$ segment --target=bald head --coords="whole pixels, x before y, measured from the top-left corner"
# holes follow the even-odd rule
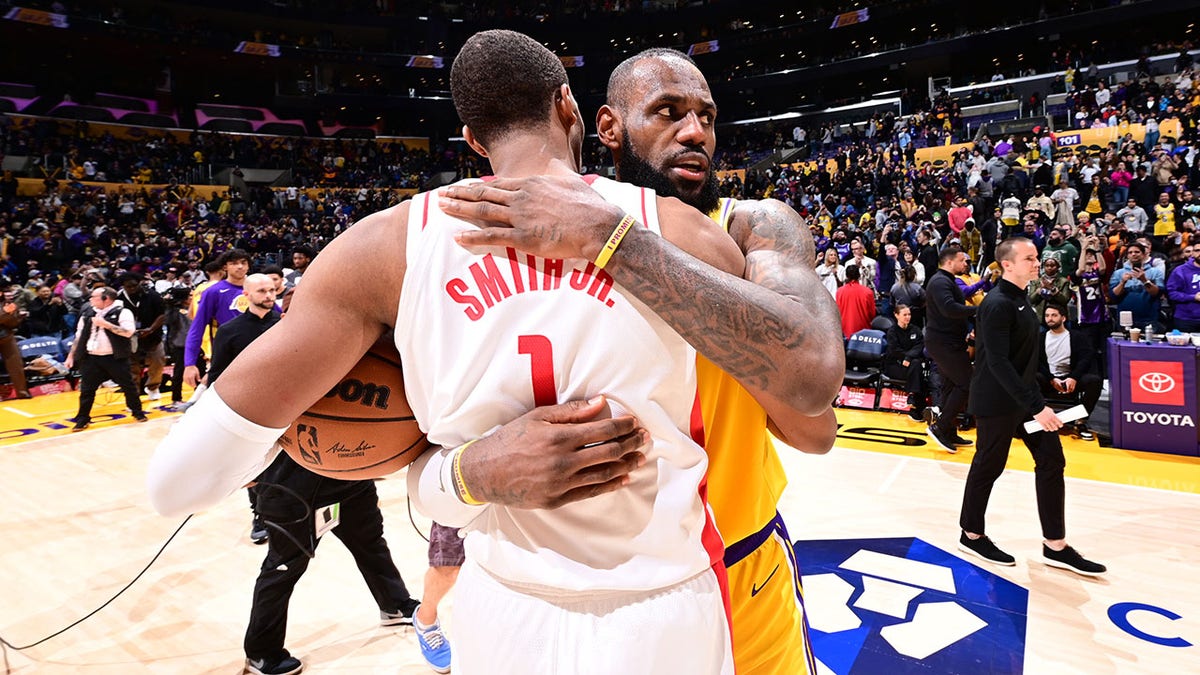
[[[268,274],[251,274],[246,277],[243,284],[243,294],[248,301],[247,311],[261,317],[274,309],[276,297],[276,283]]]
[[[679,67],[689,65],[699,72],[690,56],[677,50],[668,48],[652,48],[643,51],[621,62],[610,75],[606,95],[606,104],[624,111],[630,103],[630,90],[648,85],[653,86],[657,84],[653,67],[657,61],[663,65]]]

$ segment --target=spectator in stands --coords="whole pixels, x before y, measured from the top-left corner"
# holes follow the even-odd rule
[[[1145,210],[1139,205],[1134,197],[1130,196],[1126,201],[1126,206],[1118,211],[1116,215],[1122,222],[1126,231],[1136,236],[1142,234],[1145,230],[1148,223],[1148,216]]]
[[[1026,290],[1035,311],[1040,314],[1048,305],[1060,305],[1065,307],[1070,299],[1070,286],[1069,278],[1064,274],[1058,258],[1050,257],[1043,260],[1040,278],[1030,282]]]
[[[1070,226],[1056,226],[1050,232],[1045,245],[1041,250],[1041,260],[1044,265],[1049,259],[1056,259],[1058,263],[1058,276],[1065,276],[1078,267],[1079,251],[1077,247],[1077,242],[1068,236]]]
[[[883,312],[885,316],[891,311],[891,297],[889,291],[895,286],[898,276],[898,271],[902,265],[899,259],[899,249],[896,244],[890,242],[883,245],[884,253],[878,263],[878,280],[876,285],[879,290],[879,294],[883,302]],[[882,235],[886,239],[891,228],[890,224],[885,226]]]
[[[36,297],[29,305],[28,314],[21,327],[22,332],[26,337],[43,336],[52,336],[60,339],[65,333],[66,329],[65,315],[66,309],[63,299],[54,295],[50,286],[42,285],[36,288]]]
[[[916,279],[916,269],[912,266],[905,266],[900,273],[900,278],[891,288],[889,294],[891,298],[893,307],[904,305],[910,309],[910,317],[912,322],[918,329],[922,329],[924,325],[926,291]]]
[[[1191,255],[1186,262],[1175,268],[1167,281],[1167,294],[1174,307],[1174,327],[1180,331],[1194,333],[1200,332],[1200,245],[1191,246]]]
[[[957,435],[957,417],[966,407],[972,371],[971,361],[967,351],[970,328],[969,321],[975,315],[976,307],[967,305],[962,291],[956,281],[957,276],[968,269],[967,256],[958,246],[947,246],[938,256],[939,265],[927,284],[927,315],[924,336],[927,351],[937,366],[942,381],[939,416],[929,428],[929,434],[938,445],[948,452],[955,453],[958,447],[971,443]]]
[[[924,383],[924,342],[921,329],[912,323],[912,313],[910,307],[902,303],[897,303],[894,312],[895,321],[889,328],[886,335],[886,345],[887,351],[884,358],[884,369],[888,377],[905,380],[910,408],[909,414],[912,419],[920,422],[925,418],[926,400],[926,389]]]
[[[1131,181],[1129,195],[1143,211],[1149,213],[1152,209],[1160,191],[1159,185],[1152,177],[1147,174],[1147,168],[1143,163],[1136,166],[1136,177]]]
[[[1094,410],[1101,394],[1102,380],[1096,371],[1094,351],[1084,336],[1066,328],[1066,305],[1051,303],[1046,305],[1043,313],[1046,331],[1042,333],[1039,354],[1038,382],[1044,396],[1057,397],[1079,394],[1089,416]],[[1095,438],[1087,428],[1086,417],[1075,424],[1077,431],[1085,441]]]
[[[872,320],[876,314],[875,297],[873,292],[860,283],[861,267],[847,265],[845,272],[846,282],[836,291],[835,300],[841,315],[841,319],[843,335],[847,339],[857,331],[869,328]]]
[[[1045,215],[1046,218],[1053,222],[1055,215],[1055,206],[1053,200],[1049,197],[1045,196],[1043,186],[1039,184],[1034,186],[1034,196],[1029,198],[1025,205],[1026,210],[1037,211]]]
[[[840,262],[836,250],[830,245],[824,251],[816,270],[823,284],[835,298],[839,287],[845,282],[845,268]]]
[[[844,263],[848,273],[850,267],[857,267],[860,271],[860,283],[873,294],[877,291],[875,286],[877,278],[878,264],[876,260],[865,255],[865,247],[862,240],[856,237],[849,244],[851,255]]]
[[[1122,267],[1115,270],[1110,281],[1112,296],[1117,303],[1117,311],[1132,311],[1134,325],[1141,326],[1152,324],[1156,330],[1161,331],[1162,325],[1159,321],[1160,294],[1164,281],[1164,267],[1151,264],[1147,258],[1148,247],[1143,243],[1134,240],[1126,248],[1127,260]]]
[[[285,276],[286,287],[290,288],[296,286],[300,281],[304,273],[315,256],[316,252],[311,246],[301,245],[294,249],[292,255],[292,260],[293,270]]]

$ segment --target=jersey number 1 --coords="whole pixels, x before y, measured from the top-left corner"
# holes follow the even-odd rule
[[[553,365],[553,355],[551,343],[547,337],[542,335],[524,335],[518,337],[518,353],[530,356],[531,378],[535,404],[538,407],[557,404],[557,393]]]

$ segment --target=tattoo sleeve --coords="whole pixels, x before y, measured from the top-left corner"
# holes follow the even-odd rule
[[[702,354],[754,392],[763,393],[811,416],[827,410],[839,387],[845,370],[838,309],[813,268],[814,246],[803,220],[788,205],[772,200],[738,204],[730,230],[748,259],[744,279],[714,269],[659,237],[641,236],[618,253],[619,264],[609,266],[615,280],[659,315]]]

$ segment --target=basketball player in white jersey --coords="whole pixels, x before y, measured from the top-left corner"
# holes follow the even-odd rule
[[[599,138],[613,153],[618,179],[676,196],[725,224],[747,257],[746,284],[722,283],[719,271],[694,268],[657,278],[653,267],[641,271],[626,257],[613,275],[682,332],[711,363],[701,362],[700,379],[709,467],[709,495],[717,525],[725,541],[733,614],[735,664],[739,674],[796,675],[817,671],[806,636],[798,574],[776,574],[780,568],[796,567],[790,539],[776,505],[787,478],[765,427],[802,452],[828,452],[836,435],[836,419],[828,403],[843,377],[842,346],[836,308],[812,269],[813,245],[802,218],[793,209],[776,200],[720,200],[709,159],[715,148],[715,105],[703,75],[686,55],[671,49],[650,49],[625,60],[609,78],[608,101],[596,115]],[[545,240],[558,241],[560,230],[585,231],[587,222],[605,236],[611,219],[608,204],[598,203],[582,181],[543,177],[451,187],[442,193],[446,212],[477,220],[485,207],[492,219],[515,230],[486,228],[463,237],[537,252]],[[790,391],[798,383],[825,409],[821,415],[809,416],[812,407]],[[671,311],[674,297],[687,297],[691,302],[686,311]],[[539,238],[521,237],[536,228]],[[726,370],[715,374],[712,362]],[[688,334],[690,326],[704,330]]]
[[[151,463],[148,480],[153,504],[163,513],[179,513],[205,506],[253,477],[271,459],[270,445],[294,418],[322,396],[363,355],[381,332],[393,325],[405,366],[407,395],[431,442],[454,450],[428,453],[409,469],[419,506],[440,523],[466,526],[468,562],[459,579],[454,669],[460,673],[732,673],[719,538],[704,507],[704,451],[691,437],[695,408],[694,350],[600,268],[646,246],[658,229],[685,251],[737,278],[745,263],[735,244],[703,214],[651,192],[598,179],[592,186],[635,218],[606,253],[596,246],[585,260],[526,257],[495,248],[466,251],[451,238],[469,226],[444,216],[429,194],[366,218],[329,246],[308,271],[287,320],[255,342],[161,444]],[[468,40],[451,73],[465,135],[501,175],[577,174],[584,127],[560,61],[535,41],[508,31],[488,31]],[[564,487],[562,502],[599,492],[598,497],[554,509],[509,508],[496,489],[482,505],[464,487],[460,457],[488,453],[486,434],[538,404],[586,398],[593,402],[579,409],[607,402],[613,418],[589,425],[571,460],[584,468]],[[273,376],[278,397],[263,397],[254,385]],[[522,459],[510,433],[498,446]],[[523,504],[518,480],[510,501]],[[358,292],[368,285],[386,290],[371,295]]]

